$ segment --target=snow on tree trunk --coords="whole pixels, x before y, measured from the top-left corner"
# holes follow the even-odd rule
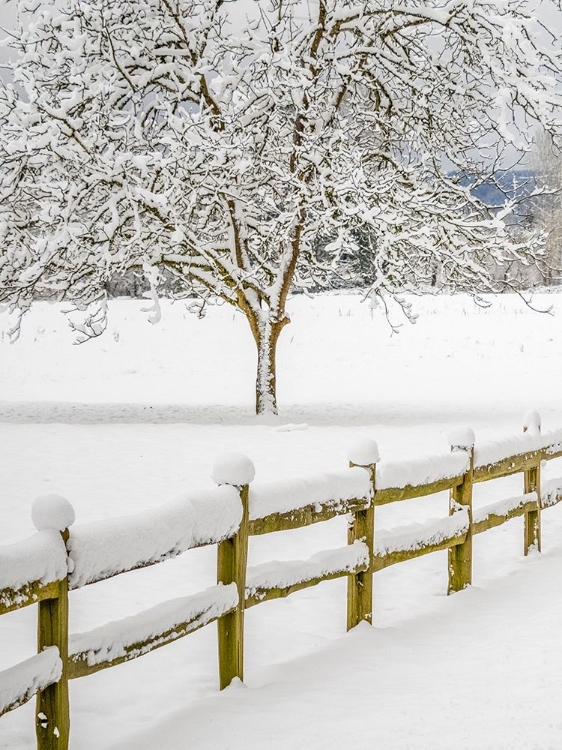
[[[277,326],[266,320],[259,328],[259,332],[256,338],[257,354],[256,397],[256,414],[277,414],[276,379],[276,347],[280,331]]]

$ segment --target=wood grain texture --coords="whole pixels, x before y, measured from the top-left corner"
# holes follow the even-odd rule
[[[472,584],[472,555],[473,551],[472,538],[472,507],[474,460],[474,446],[467,450],[469,457],[469,467],[460,485],[452,489],[450,494],[449,513],[452,515],[462,509],[467,511],[469,520],[469,527],[464,540],[461,544],[451,546],[448,551],[448,594],[462,590]]]
[[[235,677],[243,681],[244,671],[244,616],[249,527],[249,488],[247,484],[239,490],[243,509],[242,519],[237,534],[233,537],[220,543],[218,547],[217,562],[217,582],[227,585],[234,582],[237,586],[239,598],[239,603],[235,610],[217,620],[218,626],[219,682],[221,691],[228,686]]]
[[[62,675],[58,682],[37,693],[36,714],[37,750],[68,750],[70,731],[70,714],[68,684],[68,617],[69,613],[68,590],[68,577],[58,583],[57,597],[41,601],[39,605],[38,622],[38,653],[48,646],[57,646],[62,663]],[[65,544],[68,540],[69,532],[66,530],[60,533]]]

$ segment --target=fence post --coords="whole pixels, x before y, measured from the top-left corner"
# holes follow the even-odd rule
[[[362,541],[367,545],[369,554],[369,570],[348,577],[347,600],[347,627],[348,631],[364,620],[372,625],[373,593],[374,528],[375,516],[376,466],[379,459],[378,445],[375,441],[364,439],[354,444],[348,453],[349,467],[360,467],[366,469],[370,475],[372,486],[372,498],[370,506],[366,509],[358,511],[353,514],[348,527],[348,544],[352,544],[356,541]]]
[[[474,461],[474,448],[475,436],[473,431],[468,428],[460,428],[452,432],[449,436],[449,440],[452,452],[465,451],[469,458],[469,465],[461,484],[450,491],[449,515],[462,510],[468,511],[469,525],[465,542],[448,549],[448,594],[462,590],[472,584],[472,504]]]
[[[40,601],[38,617],[38,652],[49,646],[57,646],[62,664],[62,674],[58,682],[37,693],[36,710],[36,733],[38,750],[67,750],[69,745],[70,725],[70,716],[68,682],[68,573],[59,583],[57,598]],[[66,499],[56,495],[39,496],[34,502],[32,508],[32,518],[37,530],[52,529],[60,532],[65,548],[69,537],[69,528],[75,520],[74,508]]]
[[[541,551],[541,493],[540,460],[536,466],[524,471],[524,493],[537,492],[538,506],[537,510],[532,510],[525,513],[524,522],[524,555],[527,556],[531,548]],[[531,412],[526,415],[524,421],[523,432],[528,432],[540,434],[541,430],[541,420],[538,412]]]
[[[227,453],[216,459],[211,476],[218,485],[226,484],[235,487],[239,493],[242,506],[242,516],[239,528],[235,535],[219,544],[217,556],[217,582],[227,585],[236,582],[239,600],[236,610],[221,617],[217,620],[218,628],[219,678],[220,690],[226,688],[235,677],[243,681],[244,655],[244,619],[249,528],[249,485],[255,476],[255,468],[250,459],[239,453]]]

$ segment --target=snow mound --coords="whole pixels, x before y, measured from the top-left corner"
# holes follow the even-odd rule
[[[228,452],[220,455],[216,459],[211,472],[211,477],[217,485],[230,484],[228,485],[240,486],[250,484],[253,480],[255,476],[255,468],[253,463],[246,455],[236,452]]]
[[[177,556],[191,548],[214,543],[230,537],[237,531],[242,517],[242,506],[238,492],[232,487],[224,486],[205,491],[186,494],[160,507],[132,515],[99,521],[74,527],[68,543],[69,553],[75,565],[70,577],[70,587],[75,588],[137,568]]]
[[[475,432],[469,427],[460,426],[455,428],[449,433],[448,438],[449,444],[454,447],[469,448],[474,446],[475,442]]]
[[[31,516],[34,524],[38,531],[50,529],[61,531],[70,527],[75,522],[75,512],[71,503],[65,498],[55,494],[50,494],[37,497],[32,504]]]
[[[378,445],[373,439],[363,438],[354,442],[348,451],[348,460],[352,463],[358,466],[368,466],[376,463],[380,460]]]

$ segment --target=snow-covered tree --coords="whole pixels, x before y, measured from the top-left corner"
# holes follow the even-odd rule
[[[14,77],[0,90],[0,302],[8,303],[19,320],[37,296],[70,300],[83,311],[82,336],[98,335],[105,327],[107,282],[130,268],[145,272],[156,295],[160,268],[174,273],[199,311],[213,298],[232,305],[245,315],[258,350],[256,412],[276,411],[275,356],[278,337],[289,320],[285,306],[291,289],[304,290],[348,282],[368,269],[372,297],[388,298],[434,284],[437,272],[450,287],[483,291],[494,288],[489,261],[535,263],[542,252],[537,238],[516,244],[508,238],[501,214],[491,215],[468,188],[495,172],[515,150],[525,150],[532,122],[556,132],[562,63],[559,42],[542,27],[528,0],[254,0],[45,0],[38,4],[20,3],[19,30],[7,42],[15,50]]]
[[[541,131],[536,134],[532,161],[536,174],[536,178],[546,188],[533,202],[531,209],[531,219],[542,229],[547,233],[544,262],[541,281],[548,285],[559,285],[562,279],[562,151],[556,146],[550,133]]]

